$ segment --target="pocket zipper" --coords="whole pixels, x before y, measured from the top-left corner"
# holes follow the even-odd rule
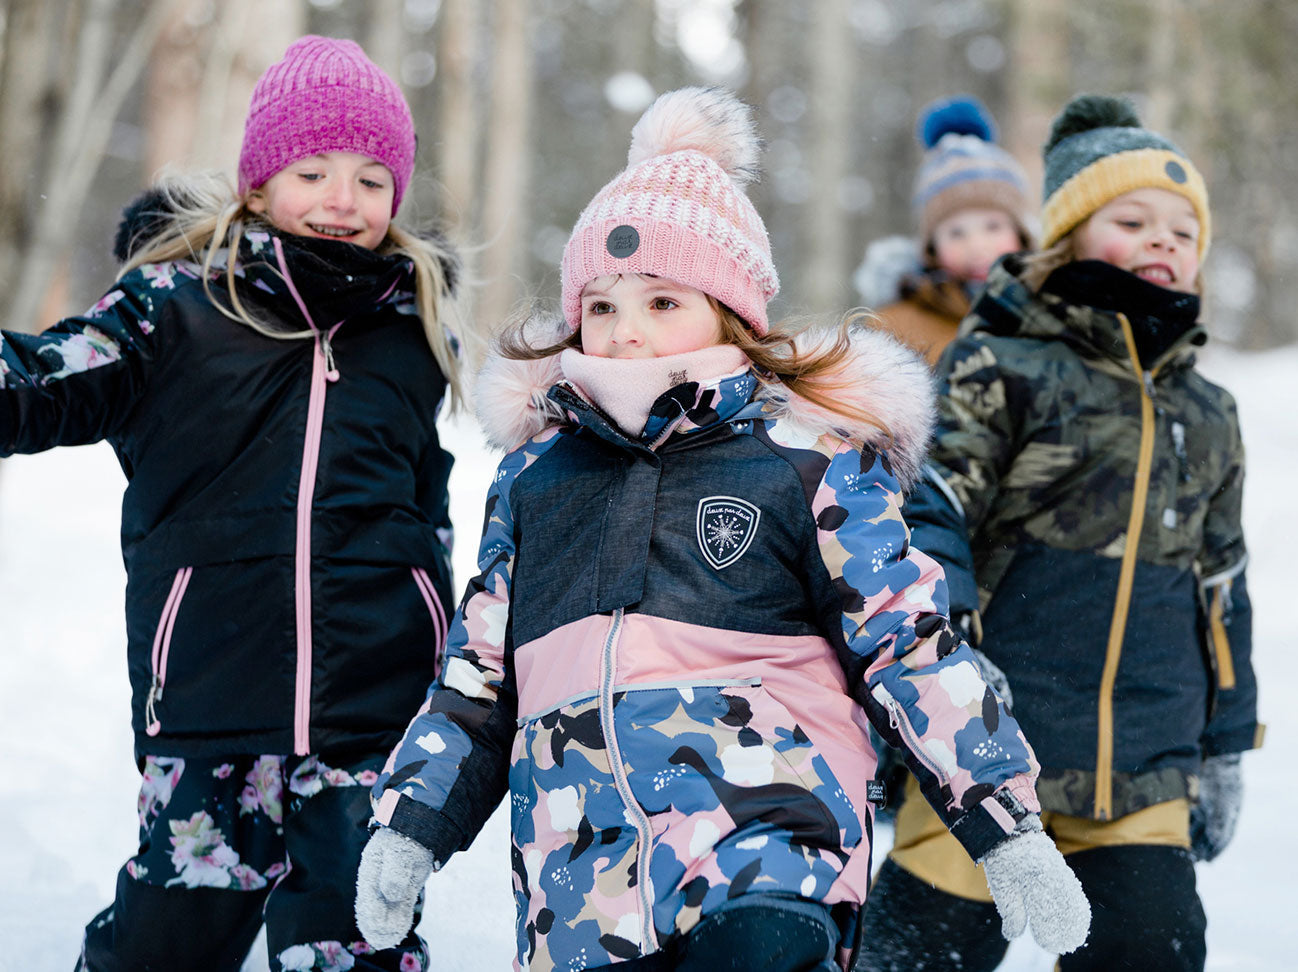
[[[434,627],[434,677],[439,676],[448,632],[448,626],[445,612],[435,587],[428,574],[423,568],[411,567],[412,574],[429,611]]]
[[[870,694],[887,709],[890,727],[898,731],[905,741],[907,746],[921,763],[944,785],[950,782],[947,772],[927,753],[919,736],[914,729],[900,702],[880,683],[875,685]]]
[[[177,614],[192,573],[193,567],[187,567],[177,570],[167,599],[164,604],[155,634],[151,656],[151,683],[145,706],[146,735],[157,736],[161,730],[161,725],[156,713],[156,703],[162,700],[165,683],[171,636]]]

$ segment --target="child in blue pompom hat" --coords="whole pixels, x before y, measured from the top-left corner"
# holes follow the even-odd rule
[[[892,236],[872,242],[856,275],[856,285],[867,305],[875,309],[882,326],[934,362],[954,336],[959,322],[969,310],[971,293],[981,286],[994,262],[1003,254],[1030,248],[1033,241],[1027,178],[1020,164],[996,142],[996,124],[986,107],[975,98],[963,95],[931,102],[919,115],[916,134],[925,151],[915,178],[912,203],[919,235],[915,238]]]

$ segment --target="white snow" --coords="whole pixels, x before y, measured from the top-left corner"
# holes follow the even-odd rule
[[[117,538],[122,475],[108,446],[98,445],[0,461],[0,972],[66,972],[76,961],[83,924],[111,900],[117,868],[135,850],[137,775],[133,766],[123,620],[124,577]],[[1298,936],[1287,905],[1298,848],[1290,810],[1295,788],[1293,752],[1298,744],[1298,707],[1286,704],[1281,687],[1298,683],[1298,654],[1289,602],[1298,589],[1293,546],[1298,542],[1298,509],[1292,499],[1298,472],[1298,347],[1262,354],[1216,351],[1204,357],[1203,371],[1232,390],[1238,399],[1249,463],[1245,516],[1252,553],[1249,580],[1255,613],[1255,666],[1259,675],[1262,717],[1268,724],[1267,746],[1244,759],[1246,790],[1239,832],[1222,859],[1199,867],[1199,885],[1209,919],[1209,969],[1217,972],[1290,968]],[[514,908],[510,881],[506,810],[503,804],[472,848],[431,878],[422,930],[436,951],[436,968],[448,972],[495,972],[508,968],[513,949]],[[455,568],[461,585],[470,576],[481,519],[481,502],[495,465],[475,425],[467,420],[448,426],[446,440],[458,460],[451,482],[453,519],[460,531]],[[1047,972],[1053,959],[1020,938],[1001,967],[1012,972]],[[264,950],[255,950],[244,970],[265,970]]]

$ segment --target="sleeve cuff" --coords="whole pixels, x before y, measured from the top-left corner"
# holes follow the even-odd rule
[[[974,861],[979,861],[997,844],[1014,831],[1018,823],[1030,814],[1040,812],[1040,806],[1031,783],[1025,779],[1017,779],[1008,783],[966,811],[951,824],[950,831],[962,845]]]
[[[464,848],[466,835],[456,822],[439,811],[431,809],[408,797],[402,796],[391,813],[386,825],[395,831],[418,842],[432,852],[438,869],[445,864],[452,854]]]
[[[1203,737],[1200,741],[1202,753],[1205,757],[1252,750],[1262,748],[1266,727],[1263,723],[1256,723],[1251,726]]]

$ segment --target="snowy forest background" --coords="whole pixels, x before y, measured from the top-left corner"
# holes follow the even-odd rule
[[[420,135],[417,178],[402,213],[412,223],[445,222],[473,251],[480,321],[497,322],[520,297],[555,294],[560,249],[582,205],[624,163],[631,124],[656,93],[686,84],[725,84],[753,104],[768,145],[765,179],[751,192],[770,229],[784,288],[774,313],[837,312],[860,301],[850,281],[868,240],[910,230],[909,195],[916,159],[915,112],[933,98],[967,91],[984,99],[1000,123],[1002,141],[1036,177],[1048,123],[1070,94],[1087,90],[1130,94],[1150,126],[1175,138],[1203,171],[1212,192],[1215,240],[1208,262],[1209,321],[1217,338],[1248,350],[1279,346],[1298,339],[1298,206],[1290,182],[1298,146],[1298,4],[1272,0],[592,0],[3,0],[0,101],[0,319],[8,329],[37,330],[96,299],[114,274],[108,245],[121,207],[163,167],[234,169],[250,89],[262,70],[304,31],[352,37],[404,85]]]
[[[1048,122],[1071,93],[1086,90],[1131,94],[1149,125],[1172,136],[1195,160],[1211,186],[1214,222],[1206,319],[1213,337],[1203,370],[1237,394],[1250,466],[1245,509],[1266,748],[1245,760],[1246,796],[1240,836],[1220,861],[1198,868],[1208,914],[1210,971],[1290,968],[1298,936],[1287,902],[1298,850],[1292,819],[1298,711],[1284,703],[1298,673],[1290,605],[1298,579],[1291,548],[1298,529],[1292,486],[1298,470],[1298,205],[1290,189],[1298,142],[1298,4],[1270,0],[675,0],[0,0],[0,323],[32,332],[95,301],[116,273],[108,251],[119,211],[162,167],[233,170],[252,82],[303,32],[354,37],[404,85],[420,135],[417,176],[402,215],[414,224],[442,221],[468,249],[476,282],[474,320],[487,328],[527,296],[556,297],[559,252],[582,205],[624,162],[631,125],[656,93],[688,83],[725,83],[754,105],[767,145],[765,178],[751,193],[769,225],[785,289],[772,313],[838,312],[859,302],[851,277],[870,239],[911,230],[908,200],[915,163],[914,113],[932,98],[965,91],[992,107],[1004,142],[1036,177]],[[136,777],[131,756],[122,613],[124,577],[116,539],[123,478],[109,449],[102,445],[0,461],[0,971],[71,969],[84,922],[111,899],[116,868],[134,850]],[[423,930],[440,948],[439,970],[486,972],[507,968],[513,933],[504,817],[498,813],[478,842],[432,882]],[[471,418],[448,425],[459,583],[470,577],[485,488],[494,465]],[[1020,941],[1002,967],[1009,972],[1045,972],[1053,960]],[[253,955],[246,972],[265,969],[265,955]]]

